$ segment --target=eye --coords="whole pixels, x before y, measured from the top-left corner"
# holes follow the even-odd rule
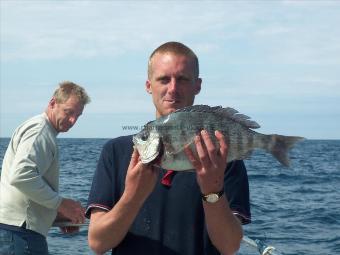
[[[179,76],[177,79],[178,82],[188,82],[191,80],[187,77],[183,76]]]
[[[73,111],[69,110],[70,109],[65,109],[64,112],[66,116],[69,116],[73,114]]]
[[[158,78],[157,77],[157,81],[158,81],[162,84],[168,84],[170,81],[171,80],[170,77],[166,76],[162,76]]]

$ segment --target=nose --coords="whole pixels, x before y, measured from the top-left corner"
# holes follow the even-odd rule
[[[177,89],[178,86],[176,78],[171,78],[171,80],[168,85],[168,92],[171,93],[175,93]]]
[[[69,117],[69,121],[72,125],[72,126],[76,123],[77,119],[77,117],[75,116],[71,116]]]

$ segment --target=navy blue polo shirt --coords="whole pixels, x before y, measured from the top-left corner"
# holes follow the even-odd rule
[[[154,190],[147,199],[122,242],[112,250],[112,254],[119,255],[129,255],[133,254],[144,255],[215,255],[220,254],[210,241],[205,225],[204,214],[200,190],[196,180],[195,171],[176,172],[169,187],[162,184],[161,180],[167,170],[162,170]],[[111,140],[104,145],[97,167],[89,196],[86,215],[89,219],[92,208],[100,208],[107,211],[111,210],[115,204],[120,198],[124,190],[125,178],[133,149],[132,136],[123,136]],[[225,192],[232,210],[244,224],[250,223],[249,187],[247,173],[243,161],[234,161],[228,164],[224,179]]]

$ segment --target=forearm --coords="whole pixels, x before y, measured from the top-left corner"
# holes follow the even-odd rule
[[[211,203],[203,202],[204,212],[205,212],[206,224],[209,236],[212,242],[217,249],[224,255],[235,254],[240,247],[240,243],[242,239],[243,233],[242,227],[239,221],[233,214],[229,207],[227,199],[224,194],[216,203]]]
[[[131,199],[123,195],[117,203],[109,212],[91,213],[91,218],[90,222],[88,239],[90,248],[98,254],[101,254],[117,246],[123,239],[126,235],[141,207],[142,203]]]

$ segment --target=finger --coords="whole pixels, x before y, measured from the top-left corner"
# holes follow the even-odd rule
[[[83,208],[80,202],[77,202],[77,206],[76,211],[77,211],[76,216],[76,222],[74,223],[84,223],[85,221],[85,208]]]
[[[67,233],[67,231],[66,227],[59,227],[59,229],[60,229],[62,233]]]
[[[139,153],[137,149],[135,148],[134,147],[133,152],[131,158],[134,162],[137,162],[139,158]]]
[[[206,168],[210,163],[209,155],[208,154],[206,150],[205,145],[203,145],[201,136],[199,135],[198,134],[195,138],[195,143],[198,156],[202,165]]]
[[[79,230],[80,228],[76,226],[69,226],[71,227],[67,227],[67,233],[72,233],[79,232]]]
[[[129,168],[135,167],[133,166],[137,165],[139,157],[139,153],[138,153],[137,149],[134,148],[131,158],[129,166]]]
[[[190,145],[188,145],[184,147],[184,151],[188,159],[191,163],[192,164],[194,169],[196,169],[196,170],[201,168],[200,160],[195,156],[193,152],[189,146]]]
[[[70,222],[77,224],[83,224],[85,221],[85,219],[81,216],[80,215],[78,216],[73,220]]]
[[[83,224],[85,221],[85,217],[82,213],[81,216],[81,217],[78,223],[79,223]]]
[[[216,164],[217,160],[216,147],[212,140],[211,139],[208,132],[206,130],[202,130],[201,133],[206,150],[209,156],[211,162],[215,164]]]
[[[225,161],[227,161],[228,147],[226,143],[224,135],[219,131],[215,131],[215,136],[217,139],[219,143],[220,147],[219,151],[222,159]]]
[[[153,167],[153,165],[149,164],[145,164],[140,161],[138,161],[136,165],[133,167],[140,170],[141,171],[147,171],[149,169],[150,171]]]
[[[79,223],[84,223],[86,219],[85,214],[85,210],[86,212],[85,208],[81,207],[81,222]]]

